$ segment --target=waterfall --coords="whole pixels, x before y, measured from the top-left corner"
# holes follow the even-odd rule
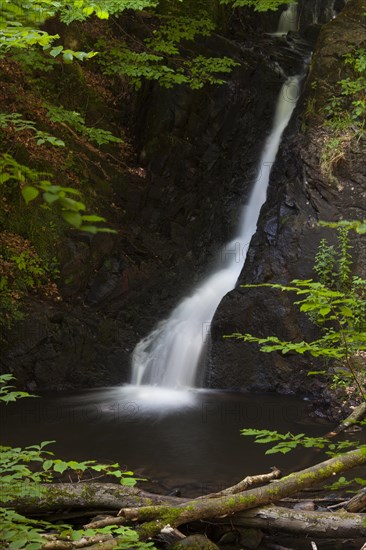
[[[281,14],[277,31],[278,34],[286,34],[290,31],[297,31],[298,8],[297,3],[293,3],[288,6],[286,10]]]
[[[313,24],[322,24],[328,22],[336,16],[337,12],[335,8],[335,0],[326,0],[324,3],[324,0],[317,0],[313,5],[312,11],[313,19]],[[345,0],[346,4],[347,0]]]
[[[134,351],[132,361],[132,384],[156,386],[166,388],[178,388],[191,387],[195,385],[200,358],[205,348],[205,343],[210,324],[218,305],[225,294],[234,288],[243,266],[250,241],[256,230],[260,210],[266,199],[267,189],[271,170],[277,154],[282,134],[290,119],[299,94],[300,76],[289,77],[282,87],[277,102],[272,130],[266,141],[258,167],[258,175],[252,189],[248,203],[244,206],[237,237],[225,246],[221,253],[222,267],[206,279],[190,296],[186,298],[174,309],[169,318],[159,323],[149,335],[139,342]]]

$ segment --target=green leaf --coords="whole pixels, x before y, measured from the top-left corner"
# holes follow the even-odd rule
[[[24,199],[27,204],[36,198],[39,194],[39,190],[37,188],[28,185],[28,186],[23,187],[21,190],[22,195]]]
[[[83,9],[83,13],[87,16],[93,15],[92,14],[94,11],[94,7],[88,6]]]
[[[68,469],[68,465],[67,463],[62,461],[59,461],[55,463],[53,468],[55,472],[61,473],[61,474]]]
[[[65,62],[66,63],[71,63],[73,60],[73,53],[69,50],[65,50],[63,54],[63,59]]]
[[[84,52],[74,52],[73,54],[75,58],[81,61],[82,61],[88,57],[88,54]]]
[[[83,223],[84,221],[93,222],[103,222],[107,221],[103,217],[96,215],[83,215],[82,217]]]
[[[357,477],[354,480],[354,481],[362,486],[366,486],[366,479]]]
[[[353,317],[353,312],[349,307],[345,306],[341,306],[340,309],[341,314],[346,317]]]
[[[264,444],[273,442],[276,438],[274,440],[273,436],[269,436],[267,437],[263,437],[256,439],[256,443],[260,444]]]
[[[137,481],[135,479],[131,478],[122,478],[121,480],[121,484],[127,486],[132,486],[136,485]]]
[[[43,464],[43,468],[45,471],[49,470],[52,466],[53,465],[53,461],[51,460],[46,460]]]
[[[42,194],[45,201],[49,204],[51,204],[59,200],[59,196],[56,194],[51,193],[47,192],[46,192]]]
[[[94,234],[96,234],[99,230],[97,226],[89,225],[82,225],[81,227],[80,225],[80,230],[83,231],[88,232]]]
[[[47,446],[56,442],[56,440],[45,440],[47,441],[42,441],[39,446],[42,449]]]
[[[109,14],[108,12],[103,10],[98,10],[97,8],[96,12],[96,16],[100,19],[107,19],[109,18]]]
[[[80,210],[84,211],[86,209],[85,204],[79,201],[75,201],[74,199],[70,199],[69,197],[61,197],[60,200],[60,204],[67,210],[80,211]]]
[[[270,449],[265,452],[266,455],[272,454],[276,454],[279,452],[283,454],[286,454],[292,450],[292,448],[290,447],[286,447],[278,448],[278,446],[276,446]]]
[[[96,465],[91,465],[91,469],[93,469],[95,471],[100,472],[105,470],[106,468],[106,466],[102,464],[94,464]]]
[[[11,174],[7,173],[4,173],[0,174],[0,184],[4,183],[10,179],[12,178]]]
[[[28,541],[28,539],[26,538],[19,538],[19,539],[14,541],[9,545],[9,549],[12,550],[19,550],[25,547]],[[27,547],[28,549],[28,546]]]
[[[68,211],[64,211],[63,210],[62,215],[65,221],[71,225],[79,229],[82,223],[82,216],[77,212]]]
[[[70,469],[77,470],[85,470],[86,468],[83,464],[75,461],[70,461],[68,462],[68,466]]]

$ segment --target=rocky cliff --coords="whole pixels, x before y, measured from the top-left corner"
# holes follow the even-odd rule
[[[261,212],[257,232],[251,243],[246,262],[239,279],[237,288],[224,297],[215,315],[212,330],[212,345],[207,372],[207,383],[212,387],[289,392],[310,390],[314,381],[305,374],[314,368],[314,362],[307,357],[260,353],[256,346],[233,340],[223,340],[222,335],[237,332],[247,332],[260,337],[274,334],[284,340],[309,339],[317,334],[305,315],[298,314],[289,294],[267,289],[243,289],[239,285],[249,283],[287,283],[293,279],[315,277],[312,268],[317,247],[322,238],[335,239],[327,228],[320,228],[316,225],[319,220],[332,221],[343,219],[363,219],[365,215],[366,195],[365,138],[351,140],[334,162],[328,162],[323,148],[332,138],[333,129],[325,125],[324,107],[338,91],[338,81],[348,74],[347,64],[342,63],[342,57],[356,48],[365,47],[366,39],[365,0],[350,0],[338,16],[322,27],[310,65],[304,91],[293,120],[287,132],[271,177],[268,199]],[[365,277],[365,238],[354,236],[352,241],[355,272]]]

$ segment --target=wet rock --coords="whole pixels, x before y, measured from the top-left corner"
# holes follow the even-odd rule
[[[244,529],[240,528],[240,542],[244,548],[254,550],[258,548],[262,541],[264,536],[263,532],[258,529],[250,529],[252,528]]]
[[[307,80],[304,93],[291,124],[285,135],[276,164],[272,172],[267,201],[261,212],[257,232],[252,240],[245,265],[237,285],[249,283],[289,283],[293,278],[308,279],[315,277],[313,270],[314,257],[321,239],[326,238],[333,244],[336,236],[332,230],[315,226],[318,220],[363,219],[366,200],[366,175],[364,167],[365,139],[361,139],[351,147],[335,167],[333,177],[321,170],[319,155],[324,128],[323,119],[319,114],[334,93],[341,74],[339,60],[342,55],[358,46],[365,37],[365,0],[351,0],[338,17],[323,27],[313,57],[311,73]],[[280,353],[261,353],[257,346],[232,339],[223,339],[222,336],[236,332],[250,333],[260,337],[275,335],[284,340],[314,340],[320,335],[317,329],[294,305],[292,294],[264,288],[243,289],[239,286],[224,297],[215,315],[212,326],[212,342],[206,381],[212,387],[267,391],[313,391],[313,379],[306,374],[310,370],[319,370],[319,364],[315,358],[288,354],[285,359]],[[365,238],[352,233],[354,271],[365,277]],[[312,114],[306,117],[306,130],[302,127],[309,99],[314,106]],[[313,82],[328,83],[314,86]]]
[[[238,532],[235,532],[230,530],[222,535],[219,540],[220,547],[221,546],[227,546],[225,547],[231,546],[235,544],[238,544]]]
[[[199,535],[195,535],[189,536],[174,544],[170,546],[170,550],[182,550],[186,548],[193,550],[218,550],[219,547],[208,539],[203,535]]]

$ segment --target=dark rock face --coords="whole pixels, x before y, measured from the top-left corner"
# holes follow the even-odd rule
[[[294,278],[314,278],[312,268],[315,254],[321,238],[334,239],[334,234],[325,228],[314,227],[318,220],[363,219],[366,205],[365,140],[352,144],[343,157],[333,168],[332,176],[321,167],[320,154],[328,130],[324,128],[321,109],[333,94],[337,81],[341,78],[339,58],[345,53],[365,43],[365,0],[350,0],[339,16],[323,27],[317,44],[302,100],[283,142],[271,178],[267,201],[261,213],[257,232],[252,241],[244,268],[237,284],[254,283],[287,283]],[[293,307],[290,294],[264,289],[245,289],[238,287],[223,298],[215,316],[212,329],[212,344],[206,378],[211,387],[252,390],[305,391],[315,382],[305,374],[314,368],[314,360],[298,356],[284,358],[279,354],[267,354],[259,352],[256,346],[229,339],[223,339],[222,335],[237,332],[247,332],[260,337],[274,334],[283,339],[312,339],[316,334],[313,326]],[[354,271],[365,277],[365,238],[353,236]],[[314,106],[310,114],[306,111],[309,104]]]
[[[270,127],[277,94],[285,77],[283,73],[294,74],[300,70],[303,43],[289,44],[284,40],[274,46],[273,39],[264,36],[256,40],[256,44],[232,42],[217,36],[206,45],[206,54],[230,55],[240,63],[227,85],[196,92],[182,88],[173,91],[161,89],[150,97],[148,110],[144,123],[144,144],[141,155],[150,170],[151,182],[144,198],[146,206],[142,210],[140,216],[156,234],[162,235],[177,247],[179,258],[190,252],[197,263],[207,265],[207,261],[232,235],[233,223],[240,211],[240,204],[246,200],[256,167],[257,160]]]

